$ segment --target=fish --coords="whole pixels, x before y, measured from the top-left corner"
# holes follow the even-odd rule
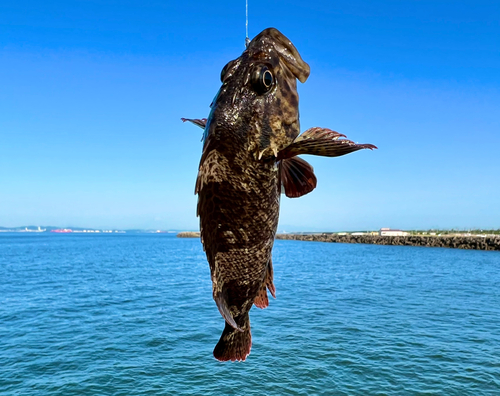
[[[201,239],[210,268],[213,298],[225,322],[225,327],[213,351],[214,357],[220,361],[244,361],[250,353],[252,342],[249,312],[253,305],[263,309],[269,306],[268,292],[276,299],[273,276],[272,250],[278,224],[281,191],[289,198],[298,198],[313,191],[318,183],[312,166],[299,156],[307,154],[330,157],[340,156],[363,149],[377,149],[373,144],[358,144],[346,139],[345,135],[327,128],[314,127],[300,134],[297,80],[304,84],[310,73],[310,68],[287,37],[275,28],[267,28],[252,39],[240,57],[227,63],[221,71],[221,86],[212,103],[209,118],[195,119],[181,118],[203,128],[203,148],[196,179],[195,192],[198,196],[197,211],[200,221]]]

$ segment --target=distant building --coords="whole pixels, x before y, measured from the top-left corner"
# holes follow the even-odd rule
[[[379,232],[379,235],[382,236],[405,236],[409,235],[409,233],[398,229],[382,228],[381,228]]]

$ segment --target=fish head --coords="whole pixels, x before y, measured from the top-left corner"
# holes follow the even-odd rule
[[[305,82],[309,75],[310,69],[308,64],[303,61],[295,47],[284,35],[274,28],[267,28],[254,38],[240,57],[230,62],[222,69],[221,76],[222,86],[211,105],[212,109],[205,131],[206,136],[215,135],[217,139],[230,140],[231,144],[238,143],[255,154],[258,159],[276,156],[278,152],[291,143],[300,132],[298,104],[297,81]]]

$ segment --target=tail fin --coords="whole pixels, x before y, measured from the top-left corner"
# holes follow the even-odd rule
[[[226,322],[225,324],[225,328],[213,352],[215,358],[220,361],[244,361],[249,354],[251,349],[251,337],[249,316],[247,312],[244,316],[242,321],[238,321],[243,332],[238,331]]]

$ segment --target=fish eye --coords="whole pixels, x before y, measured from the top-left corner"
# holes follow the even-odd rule
[[[252,85],[254,89],[257,94],[262,95],[269,91],[272,87],[274,80],[272,72],[265,66],[255,70],[252,76]]]
[[[271,86],[273,81],[273,77],[270,71],[269,70],[265,70],[263,74],[262,81],[265,87],[267,88]]]

